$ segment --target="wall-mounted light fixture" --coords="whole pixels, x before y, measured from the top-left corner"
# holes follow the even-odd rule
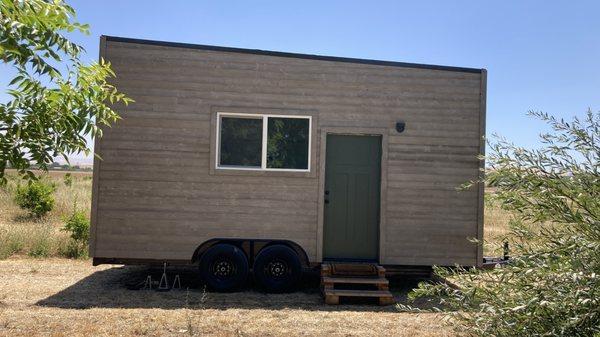
[[[402,133],[405,129],[405,122],[401,120],[396,123],[396,129],[398,133]]]

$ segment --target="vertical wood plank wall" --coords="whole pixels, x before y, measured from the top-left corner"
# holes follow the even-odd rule
[[[337,62],[184,48],[108,40],[101,50],[117,74],[114,84],[137,102],[118,109],[123,119],[111,128],[104,128],[104,137],[96,143],[102,162],[95,163],[92,256],[109,258],[190,259],[196,247],[205,240],[217,237],[267,238],[292,240],[303,246],[312,262],[317,259],[319,180],[321,129],[334,127],[387,129],[388,146],[382,150],[387,154],[386,225],[382,230],[382,264],[415,265],[475,265],[480,253],[468,238],[481,236],[481,189],[457,192],[459,184],[478,178],[479,160],[485,99],[481,99],[484,77],[479,73]],[[215,107],[252,112],[310,111],[317,123],[312,138],[311,173],[235,172],[223,173],[210,167]],[[398,120],[406,121],[406,131],[398,134],[394,125]]]

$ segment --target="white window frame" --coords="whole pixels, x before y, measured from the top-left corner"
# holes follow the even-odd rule
[[[308,115],[292,115],[270,114],[233,113],[229,112],[217,112],[216,131],[216,146],[215,168],[221,170],[234,170],[257,171],[268,171],[291,172],[310,172],[311,168],[312,133],[312,116]],[[267,168],[267,152],[268,130],[268,118],[285,118],[308,119],[309,123],[308,146],[308,154],[307,169]],[[234,117],[258,119],[262,119],[263,125],[262,135],[261,162],[261,167],[226,166],[221,166],[220,163],[220,125],[222,116],[229,117]]]

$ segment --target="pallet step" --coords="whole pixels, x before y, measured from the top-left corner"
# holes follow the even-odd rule
[[[392,294],[388,291],[376,290],[352,290],[330,289],[324,290],[325,300],[327,304],[339,304],[340,297],[362,297],[377,298],[380,305],[389,305],[395,303],[394,298]]]
[[[321,266],[321,275],[326,276],[355,277],[385,277],[385,268],[376,264],[370,263],[346,263],[330,262],[328,263],[323,263]]]
[[[387,305],[395,303],[394,298],[389,291],[389,282],[385,276],[385,268],[375,263],[363,263],[335,262],[326,262],[321,265],[321,287],[325,300],[326,304],[340,304],[340,298],[348,297],[377,298],[379,305]]]
[[[389,285],[389,281],[384,278],[369,278],[347,277],[322,277],[322,283],[327,284],[333,284],[337,283],[346,284],[363,284],[384,285]]]
[[[326,290],[324,291],[326,295],[344,296],[349,297],[394,297],[389,291],[373,290],[362,290],[332,289],[330,290]]]

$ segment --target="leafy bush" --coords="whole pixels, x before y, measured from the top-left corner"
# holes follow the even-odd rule
[[[89,234],[90,224],[89,220],[84,212],[79,210],[74,209],[72,214],[66,221],[66,223],[62,230],[70,233],[71,242],[67,246],[63,254],[69,257],[78,258],[86,256],[87,252],[87,246],[89,239]]]
[[[73,177],[71,173],[66,173],[63,178],[63,182],[65,186],[70,187],[72,186],[73,181]]]
[[[39,180],[35,181],[31,181],[26,185],[19,185],[16,190],[14,199],[17,205],[23,209],[27,210],[30,214],[39,218],[43,216],[52,210],[55,202],[53,194],[55,190],[55,185]]]
[[[440,296],[445,308],[457,310],[449,313],[460,330],[468,335],[485,336],[600,336],[600,168],[598,162],[600,154],[600,114],[589,111],[584,120],[575,119],[571,122],[557,119],[544,113],[534,112],[530,113],[549,124],[552,132],[541,135],[543,148],[534,150],[522,148],[502,139],[491,145],[492,153],[489,157],[490,168],[487,180],[497,188],[494,198],[506,209],[514,212],[510,237],[513,259],[508,266],[489,271],[435,268],[439,276],[452,279],[459,289],[447,284],[423,284],[411,294],[410,298]]]

